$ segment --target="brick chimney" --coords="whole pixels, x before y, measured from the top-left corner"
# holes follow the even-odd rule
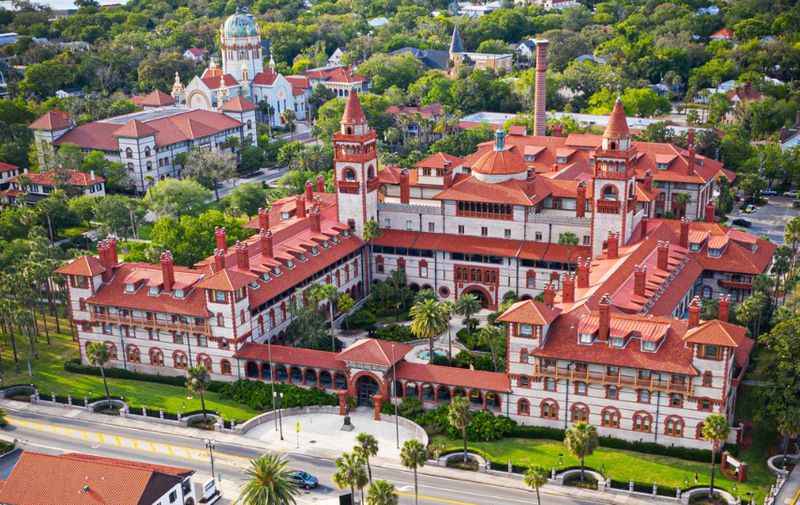
[[[316,233],[321,233],[321,218],[320,211],[319,207],[314,206],[309,213],[311,224],[311,230]]]
[[[166,291],[172,291],[175,280],[173,257],[170,251],[166,250],[161,254],[160,259],[162,274],[163,289]]]
[[[306,213],[305,206],[305,199],[303,195],[298,195],[296,198],[296,206],[295,217],[301,218],[305,217]]]
[[[634,294],[641,297],[646,297],[646,277],[647,269],[646,265],[637,265],[634,270]]]
[[[619,256],[619,235],[614,232],[609,232],[607,242],[607,259],[617,259]]]
[[[225,250],[220,248],[216,248],[214,252],[214,272],[219,272],[225,268]]]
[[[576,196],[576,217],[581,218],[585,217],[586,195],[586,183],[582,181],[577,185]]]
[[[311,202],[313,199],[313,185],[311,181],[307,181],[305,185],[305,197],[307,201]]]
[[[648,225],[648,218],[644,217],[641,221],[641,235],[642,239],[646,238],[647,237]]]
[[[562,303],[574,303],[575,299],[575,276],[567,273],[562,274]]]
[[[669,241],[659,241],[657,244],[657,265],[658,269],[665,271],[669,269]]]
[[[551,132],[551,136],[558,137],[562,137],[564,136],[563,131],[563,125],[559,123],[557,123],[552,126]]]
[[[649,169],[645,171],[643,182],[643,186],[646,191],[651,192],[653,187],[653,179],[651,169],[650,171]]]
[[[688,328],[694,328],[699,326],[700,320],[700,313],[701,309],[700,302],[700,298],[696,295],[691,301],[688,308]]]
[[[705,221],[711,223],[715,222],[715,207],[714,202],[710,200],[705,207]]]
[[[246,243],[244,243],[237,241],[235,245],[236,263],[237,267],[241,270],[249,271],[249,262],[248,249]]]
[[[269,219],[268,210],[265,208],[258,208],[258,217],[259,229],[269,229]]]
[[[225,252],[227,251],[226,232],[225,227],[215,227],[215,241],[216,249],[220,249]]]
[[[579,288],[584,288],[584,289],[589,287],[589,278],[591,263],[591,259],[587,257],[584,261],[580,256],[577,260],[577,276],[576,274],[577,286]]]
[[[97,245],[99,261],[105,269],[101,276],[104,283],[110,281],[113,276],[113,263],[111,259],[108,240],[101,240]]]
[[[541,39],[535,40],[536,48],[536,57],[534,107],[534,122],[533,135],[538,136],[542,136],[546,135],[546,76],[548,49],[549,41]]]
[[[261,252],[264,257],[273,257],[273,245],[272,234],[271,230],[267,229],[267,230],[262,229],[259,234],[259,241],[261,245]]]
[[[109,260],[112,267],[117,265],[119,263],[118,258],[116,237],[110,236],[107,240],[108,248]]]
[[[718,316],[718,320],[727,322],[729,321],[730,313],[730,295],[722,295],[719,300]]]
[[[688,248],[689,234],[689,223],[688,218],[684,217],[681,219],[680,228],[679,245],[684,248]]]
[[[598,309],[599,317],[598,340],[608,340],[610,333],[610,307],[611,303],[609,294],[604,294],[600,300]]]
[[[400,201],[404,204],[408,204],[410,200],[410,189],[409,174],[407,170],[403,169],[400,173]]]
[[[452,185],[453,179],[452,169],[450,168],[446,168],[444,169],[443,178],[443,186],[444,188],[448,188]]]
[[[549,307],[553,307],[555,298],[556,291],[554,285],[551,283],[549,283],[545,286],[543,296],[544,300],[544,304]]]
[[[320,193],[326,192],[325,191],[325,177],[322,175],[318,175],[316,181],[316,191]]]

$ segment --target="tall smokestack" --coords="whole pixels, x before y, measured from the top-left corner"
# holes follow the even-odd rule
[[[534,109],[534,130],[533,134],[537,136],[544,136],[546,133],[546,80],[548,40],[541,39],[535,41],[536,47],[536,61],[535,84]]]

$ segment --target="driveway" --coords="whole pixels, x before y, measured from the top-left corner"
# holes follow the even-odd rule
[[[779,245],[784,244],[784,232],[786,225],[793,217],[800,216],[800,209],[796,209],[792,207],[792,199],[780,196],[769,197],[768,204],[758,208],[753,214],[747,214],[738,209],[729,215],[729,221],[738,218],[743,218],[749,220],[753,225],[746,230],[758,236],[766,236],[773,242]]]

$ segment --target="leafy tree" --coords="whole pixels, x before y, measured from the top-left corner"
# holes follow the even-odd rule
[[[250,461],[250,465],[245,472],[247,480],[235,502],[238,505],[295,505],[296,501],[295,497],[299,494],[299,490],[290,477],[290,472],[287,467],[288,463],[284,456],[268,453]]]
[[[524,473],[523,480],[524,484],[536,492],[538,505],[541,505],[540,490],[547,482],[548,478],[548,473],[546,469],[540,466],[532,466]]]
[[[565,232],[560,234],[559,233],[558,243],[561,245],[577,246],[579,243],[579,239],[577,235],[572,232]]]
[[[467,428],[469,425],[471,417],[471,413],[469,409],[469,400],[464,396],[457,396],[451,399],[448,409],[448,423],[455,429],[461,433],[463,441],[463,462],[467,463]]]
[[[241,172],[246,173],[251,173],[256,171],[263,167],[265,162],[265,156],[264,151],[261,147],[253,145],[249,145],[240,150],[240,158],[239,167]]]
[[[584,463],[585,457],[591,455],[598,445],[598,435],[595,427],[582,421],[575,424],[565,431],[564,443],[566,448],[575,456],[580,459],[581,473],[581,481],[584,481]]]
[[[105,179],[105,186],[107,191],[111,192],[129,190],[131,187],[131,182],[126,173],[122,163],[109,161],[101,151],[92,151],[84,156],[80,168],[81,172],[89,173],[93,172]]]
[[[331,344],[332,351],[336,352],[336,343],[334,319],[334,306],[338,297],[339,292],[335,286],[331,284],[315,284],[310,291],[310,299],[316,304],[327,302],[328,306],[330,330]]]
[[[369,459],[371,457],[377,456],[378,452],[378,441],[373,435],[362,432],[357,435],[356,440],[356,445],[353,450],[354,454],[358,455],[363,458],[363,459],[366,464],[368,473],[369,481],[372,482],[372,474]]]
[[[86,347],[86,359],[90,364],[99,368],[103,382],[108,407],[111,406],[110,392],[104,370],[105,366],[111,358],[109,350],[103,342],[89,342]]]
[[[424,466],[427,460],[427,451],[424,445],[416,439],[411,439],[405,441],[401,450],[401,463],[407,468],[412,469],[414,476],[414,482],[415,504],[418,504],[419,493],[418,492],[418,469]]]
[[[368,487],[366,502],[367,505],[398,505],[399,501],[394,485],[387,481],[383,480],[377,480]]]
[[[139,200],[121,195],[107,195],[100,198],[95,198],[96,201],[93,210],[94,220],[100,222],[107,236],[110,233],[119,236],[124,236],[129,237],[135,235],[136,223],[142,221],[145,213],[144,209]]]
[[[253,216],[257,214],[259,208],[264,207],[266,200],[266,196],[267,192],[260,183],[247,183],[237,186],[228,196],[227,202],[229,208],[237,210],[249,216]]]
[[[200,149],[196,149],[189,152],[184,165],[183,172],[183,176],[194,178],[205,187],[214,191],[216,200],[219,200],[218,184],[235,176],[235,158],[231,153]]]
[[[417,302],[411,307],[410,314],[412,319],[411,324],[411,331],[416,337],[429,340],[429,354],[431,361],[434,356],[434,339],[447,329],[449,322],[445,314],[442,310],[442,306],[434,299],[425,299]]]
[[[148,189],[143,201],[156,215],[161,217],[165,216],[178,217],[183,215],[198,216],[205,208],[212,195],[210,191],[194,180],[169,178],[161,181]]]
[[[204,396],[207,389],[211,382],[211,377],[209,372],[202,363],[188,369],[187,374],[187,388],[190,393],[199,395],[201,402],[201,406],[204,423],[208,421],[207,416]]]
[[[466,156],[476,151],[478,144],[492,139],[493,135],[492,128],[488,125],[481,125],[480,127],[463,130],[457,132],[446,136],[432,144],[429,149],[430,153],[443,152],[456,156]]]
[[[659,95],[650,88],[628,88],[622,93],[621,97],[626,113],[631,116],[639,116],[648,117],[656,115],[668,113],[671,109],[671,104],[667,98]],[[618,95],[609,89],[601,89],[592,95],[589,99],[589,112],[595,114],[606,114],[610,113]]]
[[[509,53],[511,52],[507,43],[501,40],[493,39],[485,39],[478,45],[477,52],[482,53],[498,54]]]
[[[358,66],[358,73],[370,79],[372,93],[381,94],[393,85],[405,89],[422,75],[424,68],[421,62],[410,54],[406,53],[398,55],[389,55],[382,53],[376,53]]]
[[[499,371],[499,356],[505,340],[505,333],[498,327],[490,324],[480,329],[479,334],[479,340],[481,343],[489,348],[492,356],[492,361],[495,371]]]
[[[481,311],[481,303],[475,295],[468,293],[459,297],[455,303],[454,308],[454,312],[457,314],[465,317],[466,323],[470,333],[474,331],[477,323],[477,321],[471,317]]]
[[[715,457],[716,453],[727,438],[730,431],[730,427],[725,416],[718,414],[711,414],[703,421],[702,435],[704,439],[710,442],[711,446],[711,459],[710,496],[713,501],[714,495],[715,471]]]
[[[178,219],[169,216],[160,218],[154,224],[151,236],[152,245],[161,250],[170,250],[177,265],[192,265],[212,254],[215,248],[215,238],[214,234],[217,227],[224,227],[229,241],[233,242],[244,239],[252,235],[253,231],[244,228],[241,220],[224,214],[217,210],[208,210],[195,217],[186,215],[182,216]]]
[[[363,491],[363,487],[367,485],[368,481],[367,473],[365,469],[363,458],[353,453],[345,453],[335,461],[336,471],[332,477],[333,482],[338,488],[343,489],[350,488],[351,493],[355,498],[355,489],[359,489]]]
[[[296,346],[313,349],[322,350],[326,350],[330,348],[329,342],[330,338],[325,320],[320,314],[316,307],[307,306],[297,301],[290,305],[291,321],[287,329],[287,335],[294,342]]]

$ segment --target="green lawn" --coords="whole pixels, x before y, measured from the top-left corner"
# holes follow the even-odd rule
[[[606,476],[616,480],[625,481],[631,480],[649,484],[655,482],[662,486],[682,488],[708,484],[709,478],[709,463],[702,463],[674,458],[608,448],[598,448],[593,455],[586,458],[586,466],[599,471],[605,470]],[[493,462],[504,465],[510,460],[514,465],[521,466],[539,465],[548,469],[574,466],[579,465],[579,460],[568,453],[561,442],[549,440],[507,438],[496,442],[474,442],[469,444],[470,449],[476,449]],[[766,491],[773,480],[763,464],[764,472],[752,467],[749,470],[748,481],[742,484],[737,484],[736,493],[742,497],[749,491],[754,492],[757,500],[762,501]],[[436,437],[434,441],[444,441],[448,450],[458,450],[462,448],[461,441],[448,439],[444,437]],[[734,482],[717,474],[716,483],[723,488],[733,492]],[[695,473],[699,479],[695,483]]]
[[[66,372],[62,366],[65,361],[79,356],[77,346],[67,334],[51,334],[51,345],[46,344],[44,334],[38,341],[39,359],[32,361],[33,377],[29,376],[27,366],[29,347],[26,340],[18,337],[19,359],[19,373],[15,370],[10,343],[2,342],[2,384],[7,385],[25,383],[35,383],[43,396],[52,393],[64,396],[70,394],[75,398],[104,396],[102,378],[93,376]],[[188,400],[186,388],[141,381],[109,378],[109,386],[112,395],[124,397],[130,406],[143,406],[149,409],[161,409],[172,412],[200,410],[200,400],[196,397]],[[255,410],[233,401],[221,399],[218,394],[209,392],[206,396],[206,408],[217,411],[226,419],[244,420],[258,414]]]

